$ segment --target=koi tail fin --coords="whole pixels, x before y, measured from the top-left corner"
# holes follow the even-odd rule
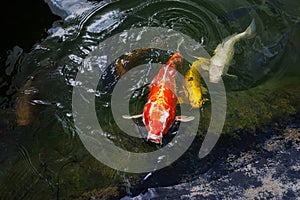
[[[250,38],[254,36],[256,32],[256,26],[255,19],[252,19],[251,24],[249,25],[245,31],[245,36],[248,38]]]

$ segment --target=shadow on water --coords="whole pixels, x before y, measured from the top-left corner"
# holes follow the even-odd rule
[[[268,138],[276,131],[283,129],[291,116],[299,112],[299,95],[300,59],[299,61],[300,38],[299,11],[299,7],[296,0],[282,1],[227,1],[221,2],[207,1],[203,2],[195,1],[135,1],[130,3],[102,1],[98,2],[90,1],[70,1],[48,0],[47,3],[56,15],[52,15],[44,2],[38,4],[31,1],[25,5],[20,2],[6,10],[16,10],[16,15],[8,12],[0,19],[15,18],[23,20],[6,20],[3,26],[10,30],[2,38],[5,44],[1,59],[3,66],[0,78],[1,104],[0,135],[0,182],[2,199],[38,199],[42,197],[48,199],[86,199],[93,197],[104,199],[136,195],[150,187],[166,186],[191,181],[212,168],[216,168],[228,154],[258,147],[255,145]],[[149,174],[129,174],[109,168],[92,157],[84,147],[73,124],[72,103],[72,89],[76,84],[76,73],[82,69],[83,60],[105,39],[126,29],[147,26],[156,26],[173,29],[189,36],[203,45],[211,56],[215,48],[222,40],[233,33],[242,31],[254,17],[257,24],[257,33],[254,39],[241,41],[235,45],[235,55],[229,73],[237,75],[238,79],[225,78],[228,106],[227,115],[222,137],[211,154],[203,159],[198,159],[198,153],[209,122],[210,112],[210,103],[205,104],[201,114],[201,121],[196,138],[193,143],[180,159],[167,167]],[[138,152],[152,151],[160,147],[150,145],[143,139],[133,140],[119,129],[112,118],[109,105],[110,92],[101,99],[96,99],[96,108],[99,121],[115,142],[123,148]],[[130,112],[136,114],[141,111],[147,95],[147,86],[136,89],[131,99]],[[157,50],[159,54],[149,54],[138,58],[131,68],[148,62],[150,58],[162,64],[167,60],[170,53]],[[106,85],[109,92],[113,87],[113,83],[120,78],[120,74],[114,74],[114,69],[121,69],[115,64],[110,64],[106,70],[111,71],[99,85]],[[176,132],[178,124],[169,132]],[[47,36],[44,29],[48,29]],[[54,20],[53,27],[49,28]],[[173,137],[170,133],[169,140]]]

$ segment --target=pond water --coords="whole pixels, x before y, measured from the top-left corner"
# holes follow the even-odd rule
[[[105,40],[126,30],[147,27],[159,27],[176,31],[185,35],[197,42],[211,57],[215,48],[225,38],[231,34],[244,31],[253,18],[256,22],[256,36],[239,42],[235,46],[235,54],[229,69],[230,74],[236,75],[238,79],[225,78],[224,82],[228,97],[228,114],[225,121],[224,135],[234,135],[253,130],[253,126],[260,128],[275,121],[284,122],[288,121],[289,115],[299,112],[299,101],[300,59],[299,55],[300,43],[300,5],[297,0],[258,0],[198,1],[194,0],[180,1],[171,0],[137,1],[63,1],[47,0],[49,8],[42,2],[45,13],[50,10],[56,15],[46,14],[54,23],[52,27],[48,26],[48,35],[37,38],[31,48],[26,47],[31,39],[29,35],[14,47],[7,45],[8,54],[0,78],[1,95],[0,100],[1,109],[0,128],[0,182],[1,186],[0,199],[88,199],[91,195],[102,199],[136,195],[150,187],[171,185],[191,181],[217,164],[220,157],[227,152],[214,153],[211,157],[200,159],[198,155],[210,118],[210,103],[205,104],[200,113],[201,119],[197,134],[192,144],[180,158],[166,167],[156,171],[141,173],[128,173],[108,167],[93,157],[85,147],[78,135],[81,131],[74,124],[74,113],[72,109],[72,89],[80,84],[76,79],[76,73],[85,70],[87,59]],[[114,64],[104,62],[103,68],[104,74],[98,83],[95,102],[87,102],[88,106],[95,107],[97,118],[108,140],[122,148],[132,152],[152,152],[162,147],[149,144],[142,138],[133,138],[122,131],[114,120],[111,103],[112,91],[122,76]],[[126,78],[134,83],[123,92],[130,100],[129,108],[131,115],[141,112],[149,91],[147,85],[151,79],[150,72],[154,74],[158,69],[153,63],[164,64],[172,53],[145,45],[146,50],[131,61],[129,68],[139,69]],[[168,148],[172,143],[179,124],[175,124],[164,142],[162,146]],[[258,107],[264,104],[263,111],[245,105],[254,98]],[[243,120],[238,115],[243,112],[240,108],[252,109]],[[22,34],[27,35],[34,27],[21,29]],[[170,34],[164,39],[177,45],[177,41],[173,41]],[[192,131],[191,127],[185,127],[186,134]],[[130,35],[122,35],[121,39],[130,39]],[[179,71],[183,73],[188,69],[183,66]],[[115,47],[115,51],[123,51],[121,47]],[[262,113],[272,117],[258,117]],[[136,67],[143,64],[149,64],[142,68]],[[13,35],[12,40],[20,37]],[[94,88],[85,88],[88,92]],[[287,102],[284,95],[289,95]],[[274,106],[267,106],[272,101]],[[140,129],[137,133],[145,134]],[[280,104],[284,107],[274,108]]]

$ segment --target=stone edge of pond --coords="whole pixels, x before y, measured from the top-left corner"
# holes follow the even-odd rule
[[[255,150],[244,151],[237,154],[228,154],[227,158],[218,166],[211,169],[193,181],[172,186],[153,188],[148,188],[147,192],[141,193],[137,196],[133,197],[125,196],[121,200],[145,199],[222,199],[226,198],[241,199],[269,198],[292,199],[300,195],[300,176],[299,172],[300,168],[299,164],[300,158],[300,114],[299,112],[293,121],[284,129],[261,143],[261,147]]]

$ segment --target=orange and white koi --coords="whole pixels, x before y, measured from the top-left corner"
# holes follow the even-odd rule
[[[143,109],[143,113],[139,115],[131,116],[123,115],[123,118],[129,119],[142,117],[145,125],[148,132],[147,140],[157,144],[161,144],[163,135],[165,135],[176,120],[184,122],[190,121],[194,119],[194,117],[180,116],[176,116],[176,106],[178,99],[175,90],[176,65],[182,64],[182,56],[178,53],[174,53],[171,57],[161,68],[158,73],[154,78],[150,86],[150,92],[148,96],[148,100]]]

